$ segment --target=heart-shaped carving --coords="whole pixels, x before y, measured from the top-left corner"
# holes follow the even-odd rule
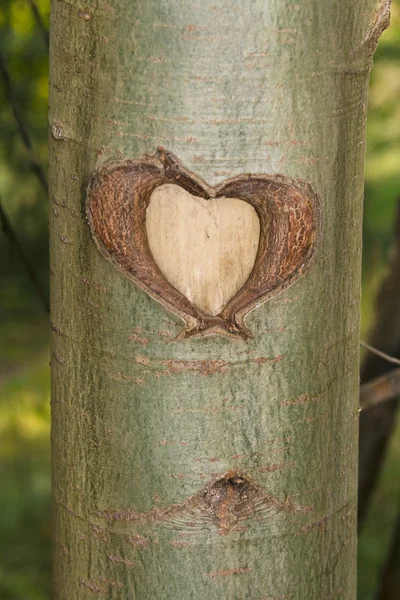
[[[179,338],[208,335],[214,333],[247,339],[253,336],[243,323],[246,314],[291,284],[306,271],[315,252],[319,235],[320,205],[317,195],[309,183],[277,175],[242,175],[226,181],[215,187],[209,186],[187,170],[171,153],[159,147],[155,154],[138,160],[121,161],[103,166],[92,175],[88,186],[87,215],[94,239],[102,253],[140,287],[163,305],[183,319],[186,325]],[[199,278],[198,271],[207,268],[206,279]],[[188,229],[183,233],[181,218]]]
[[[155,189],[151,196],[146,216],[146,227],[150,250],[158,266],[168,281],[198,308],[208,315],[217,315],[246,282],[250,275],[254,265],[259,244],[260,224],[256,211],[251,205],[238,199],[231,198],[205,199],[193,196],[177,185],[165,184]]]

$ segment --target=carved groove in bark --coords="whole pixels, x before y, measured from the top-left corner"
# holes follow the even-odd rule
[[[177,338],[220,334],[246,340],[253,336],[244,323],[245,315],[292,284],[307,271],[319,240],[320,203],[315,192],[309,183],[279,175],[243,175],[230,179],[215,187],[210,186],[185,169],[178,159],[160,147],[153,156],[147,155],[139,160],[127,160],[103,166],[92,175],[88,188],[87,215],[94,239],[101,252],[118,268],[141,288],[164,306],[182,318],[187,326]],[[260,238],[254,266],[249,277],[243,286],[217,315],[207,313],[196,306],[170,283],[159,268],[151,252],[146,227],[146,215],[152,194],[157,187],[172,183],[181,187],[190,194],[206,200],[222,198],[235,198],[250,204],[255,210],[260,221]]]

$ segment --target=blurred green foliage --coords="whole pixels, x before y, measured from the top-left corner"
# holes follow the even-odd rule
[[[1,279],[0,294],[0,482],[0,599],[5,600],[48,600],[50,596],[50,487],[48,329],[47,317],[13,249],[3,235],[0,239],[0,275]],[[373,297],[386,269],[395,202],[400,193],[400,0],[394,0],[391,28],[382,36],[375,58],[370,87],[366,167],[362,319],[362,335],[373,321]],[[47,47],[28,0],[2,0],[0,11],[0,51],[7,63],[17,101],[32,139],[36,158],[47,168],[47,120],[48,64]],[[44,287],[48,290],[47,202],[43,191],[31,170],[28,155],[18,135],[10,104],[0,83],[0,197]],[[387,462],[360,542],[359,555],[359,600],[372,600],[387,547],[400,496],[400,430],[393,438]],[[35,0],[46,27],[49,19],[49,0]]]
[[[400,196],[400,0],[392,0],[392,15],[390,28],[382,34],[374,59],[374,65],[371,75],[368,109],[365,185],[364,222],[362,329],[363,336],[373,320],[373,298],[387,264],[387,257],[391,241],[392,225],[396,201]]]
[[[49,419],[48,319],[16,254],[5,237],[0,235],[0,458],[0,600],[46,600],[50,598],[51,576],[50,462]],[[32,140],[36,157],[47,169],[47,135],[48,49],[35,20],[28,0],[2,0],[0,7],[0,52],[7,65],[13,84],[15,97]],[[0,79],[0,198],[26,251],[32,262],[44,288],[48,291],[48,266],[47,201],[43,191],[31,169],[28,155],[17,132],[12,110]],[[37,0],[37,5],[47,27],[49,14],[49,0]]]

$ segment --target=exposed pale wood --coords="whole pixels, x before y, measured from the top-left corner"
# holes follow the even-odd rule
[[[153,156],[147,155],[140,159],[114,162],[102,166],[93,173],[87,188],[87,218],[95,242],[101,253],[128,277],[169,310],[180,316],[187,326],[178,335],[179,339],[209,335],[222,335],[248,340],[254,336],[245,324],[244,316],[291,285],[310,268],[319,244],[321,204],[316,192],[307,181],[279,176],[245,174],[225,181],[217,186],[210,186],[185,168],[181,161],[165,148],[159,147]],[[254,266],[246,282],[219,314],[213,315],[196,306],[164,276],[151,253],[146,227],[146,217],[152,194],[160,186],[176,182],[188,193],[198,198],[211,199],[236,198],[250,204],[256,212],[260,222],[258,250]]]
[[[256,212],[250,204],[236,198],[203,199],[190,194],[177,185],[167,184],[159,187],[153,192],[147,212],[146,224],[149,243],[152,254],[165,277],[195,305],[209,314],[216,315],[245,283],[253,268],[259,243],[260,225]]]

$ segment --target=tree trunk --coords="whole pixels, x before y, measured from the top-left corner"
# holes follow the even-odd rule
[[[376,0],[324,3],[317,0],[299,4],[269,0],[212,2],[99,0],[86,12],[74,2],[52,2],[50,115],[51,140],[52,410],[54,517],[54,597],[66,600],[97,597],[140,600],[213,599],[229,600],[355,598],[359,306],[364,143],[368,75],[378,37],[388,22],[388,1],[378,7]],[[164,184],[201,199],[208,200],[217,237],[224,241],[221,197],[235,198],[257,212],[260,234],[234,220],[233,201],[228,201],[229,222],[247,246],[259,244],[252,272],[242,269],[243,258],[231,243],[230,281],[222,246],[208,258],[223,261],[214,274],[204,299],[201,288],[187,284],[188,270],[178,271],[180,235],[206,226],[190,216],[173,230],[177,242],[158,246],[154,223],[161,228],[164,212],[158,207],[150,224],[146,222],[147,207],[156,205],[151,191]],[[165,240],[175,225],[171,218],[160,234]],[[223,275],[221,296],[217,299],[218,274]],[[162,264],[163,251],[175,256]]]

